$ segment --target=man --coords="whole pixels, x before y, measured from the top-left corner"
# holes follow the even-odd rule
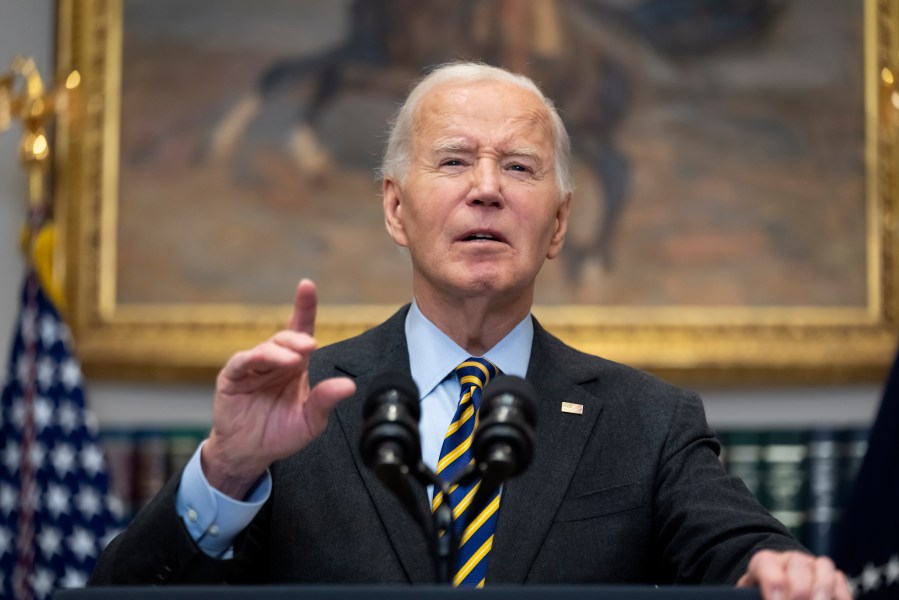
[[[432,468],[443,461],[442,441],[456,410],[461,385],[453,375],[456,365],[485,357],[503,373],[528,377],[540,400],[535,456],[529,471],[503,485],[496,526],[467,567],[487,570],[472,583],[730,583],[761,588],[765,598],[850,598],[845,580],[828,559],[810,557],[737,481],[725,474],[716,456],[718,448],[697,397],[632,369],[577,352],[548,334],[530,315],[536,277],[544,260],[557,257],[564,241],[571,202],[567,135],[554,109],[530,80],[481,64],[454,64],[435,70],[412,91],[393,128],[384,162],[383,201],[387,230],[396,243],[408,249],[412,261],[414,302],[383,324],[357,338],[317,350],[313,336],[317,293],[311,281],[300,281],[289,327],[255,348],[234,355],[218,376],[210,436],[193,460],[104,552],[94,576],[94,583],[223,582],[433,582],[434,574],[423,533],[363,464],[357,449],[364,393],[373,378],[390,369],[411,372],[422,393],[422,457]],[[561,401],[582,405],[582,415],[560,411]]]

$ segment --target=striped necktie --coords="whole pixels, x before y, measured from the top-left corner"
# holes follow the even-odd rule
[[[449,502],[453,510],[454,528],[459,544],[453,583],[456,587],[483,587],[487,568],[487,557],[492,546],[498,513],[500,494],[499,489],[478,515],[468,514],[467,509],[475,495],[480,484],[479,476],[466,485],[454,485],[449,488]],[[490,380],[500,374],[499,369],[485,358],[470,358],[458,366],[455,371],[461,383],[461,391],[459,405],[444,439],[436,472],[445,481],[451,481],[473,461],[471,446],[475,428],[477,424],[482,390]],[[444,501],[443,492],[437,492],[432,503],[433,511]]]

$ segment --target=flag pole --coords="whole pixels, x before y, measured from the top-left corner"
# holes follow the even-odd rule
[[[36,271],[45,290],[60,309],[64,306],[62,286],[55,275],[52,248],[55,238],[51,220],[53,204],[49,193],[48,174],[51,163],[51,142],[48,130],[54,118],[67,114],[77,100],[76,94],[80,87],[81,77],[77,70],[59,77],[54,90],[47,89],[34,58],[18,55],[11,62],[10,70],[0,75],[0,133],[10,128],[14,119],[22,122],[22,130],[18,151],[19,159],[27,174],[28,188],[27,192],[28,208],[26,221],[21,238],[22,251],[29,269]]]

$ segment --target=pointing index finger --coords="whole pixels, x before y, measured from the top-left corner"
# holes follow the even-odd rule
[[[293,311],[288,326],[289,329],[299,332],[305,333],[310,336],[314,336],[314,328],[316,316],[317,304],[317,293],[315,284],[310,279],[303,279],[298,283]]]

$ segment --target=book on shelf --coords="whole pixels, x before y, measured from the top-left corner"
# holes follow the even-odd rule
[[[809,432],[808,451],[808,507],[806,538],[806,544],[809,550],[818,555],[831,555],[834,528],[840,516],[840,495],[842,482],[840,471],[842,446],[840,440],[840,432],[833,429],[816,429]]]
[[[121,504],[123,516],[129,520],[135,513],[155,496],[168,479],[180,471],[192,455],[201,441],[207,437],[207,428],[193,427],[154,428],[142,427],[138,428],[109,428],[101,430],[100,439],[109,464],[111,492]]]
[[[761,503],[807,547],[816,554],[830,555],[833,549],[833,538],[846,498],[865,452],[868,428],[864,427],[818,427],[806,429],[745,428],[720,431],[718,435],[722,445],[722,461],[729,473],[740,478]]]
[[[745,428],[719,431],[718,436],[722,446],[722,461],[729,473],[739,478],[770,512],[783,523],[814,553],[828,555],[832,549],[832,537],[847,495],[866,451],[867,427],[850,428],[777,429]],[[121,503],[122,513],[128,520],[158,492],[167,480],[180,471],[208,433],[208,429],[197,427],[106,429],[101,431],[101,439],[109,466],[111,492]]]
[[[800,540],[804,539],[807,511],[807,465],[806,461],[808,452],[807,432],[800,430],[775,430],[764,433],[761,454],[761,482],[759,499],[772,515],[780,521]]]

